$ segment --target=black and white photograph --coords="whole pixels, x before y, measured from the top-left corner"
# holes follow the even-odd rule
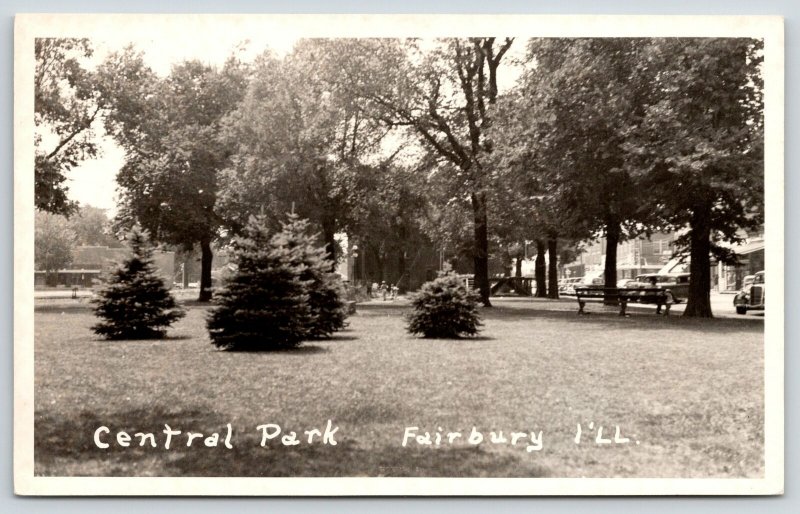
[[[15,490],[23,495],[550,495],[781,494],[783,490],[783,20],[778,17],[391,15],[29,15],[17,15],[15,31],[15,325]]]

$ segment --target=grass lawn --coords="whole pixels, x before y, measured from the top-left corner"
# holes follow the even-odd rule
[[[402,313],[409,307],[389,302],[360,305],[347,330],[330,340],[305,343],[298,350],[275,353],[218,352],[210,343],[204,325],[207,308],[191,304],[187,316],[172,328],[166,341],[105,342],[88,330],[95,321],[90,310],[65,302],[38,306],[35,315],[35,465],[37,475],[212,476],[334,476],[759,477],[763,475],[764,366],[763,355],[763,318],[695,320],[653,315],[651,310],[636,310],[626,319],[591,304],[592,315],[577,317],[575,302],[498,298],[493,309],[483,311],[485,324],[481,338],[462,340],[421,340],[405,334]],[[274,423],[304,439],[303,430],[323,429],[329,418],[336,427],[336,447],[319,443],[284,446],[275,438],[261,448],[258,425]],[[200,438],[187,448],[185,434],[175,438],[169,450],[163,448],[163,427],[224,437],[227,422],[233,427],[232,448],[203,446]],[[436,433],[462,432],[452,444],[402,446],[405,427]],[[542,450],[527,452],[528,438],[515,445],[489,442],[489,431],[542,433]],[[116,445],[113,436],[118,431],[156,433],[158,448]],[[597,445],[589,435],[588,422],[604,426],[604,438],[617,424],[629,443]],[[109,449],[98,449],[93,442],[94,431],[103,424],[111,429]],[[487,440],[477,446],[464,440],[474,426]],[[574,442],[578,422],[582,424],[582,443]]]

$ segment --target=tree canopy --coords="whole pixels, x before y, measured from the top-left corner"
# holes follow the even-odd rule
[[[368,101],[382,121],[391,128],[405,128],[422,142],[424,148],[450,165],[451,179],[469,198],[472,212],[474,277],[483,304],[490,307],[488,271],[489,245],[488,224],[490,208],[488,202],[489,174],[486,156],[492,153],[494,144],[487,134],[493,120],[493,108],[498,96],[498,72],[503,57],[511,46],[513,37],[499,41],[493,38],[452,38],[433,41],[433,49],[422,49],[418,41],[404,41],[390,40],[377,43],[373,55],[378,55],[380,59],[369,63],[369,74],[355,77],[354,87],[362,98]]]
[[[37,138],[37,207],[67,214],[75,210],[66,197],[63,173],[83,158],[97,154],[90,135],[93,121],[101,115],[106,129],[125,151],[126,163],[117,176],[121,198],[117,226],[143,225],[157,241],[187,248],[200,245],[202,258],[201,299],[210,298],[211,242],[238,236],[254,214],[275,231],[288,211],[308,220],[334,262],[337,257],[336,233],[346,232],[381,268],[394,257],[402,278],[410,252],[424,244],[470,260],[482,302],[488,307],[490,258],[499,260],[508,274],[513,259],[520,260],[529,241],[536,242],[538,291],[557,296],[558,262],[585,241],[605,237],[605,285],[615,287],[618,243],[659,230],[678,231],[677,248],[691,258],[692,292],[686,315],[711,315],[708,299],[710,258],[731,263],[734,257],[726,245],[763,224],[763,110],[760,41],[744,38],[548,38],[516,42],[511,38],[480,37],[421,40],[399,39],[303,39],[283,58],[267,51],[246,65],[231,57],[220,69],[194,60],[175,64],[167,77],[158,76],[132,47],[109,56],[94,73],[80,65],[92,52],[86,40],[41,40],[37,45]],[[549,284],[545,286],[544,253],[550,262]]]
[[[34,120],[36,130],[34,138],[35,152],[35,205],[37,209],[56,214],[70,215],[78,205],[68,198],[67,173],[81,162],[98,156],[98,148],[94,138],[94,123],[100,114],[102,106],[93,74],[84,67],[82,61],[92,56],[93,51],[88,39],[60,38],[36,38],[35,43]]]
[[[330,258],[336,260],[335,234],[357,223],[357,213],[373,169],[364,159],[377,148],[383,133],[376,129],[376,121],[366,115],[347,89],[336,82],[336,42],[327,40],[307,40],[299,42],[293,53],[281,60],[269,53],[262,54],[253,65],[252,77],[242,102],[225,122],[225,139],[233,150],[233,155],[224,172],[224,187],[220,195],[221,206],[234,231],[239,231],[253,211],[270,214],[274,225],[280,216],[291,211],[310,220],[321,233]]]
[[[218,176],[231,152],[221,139],[221,128],[224,117],[236,108],[244,92],[247,70],[233,57],[219,70],[197,61],[187,61],[174,66],[169,76],[162,79],[146,66],[142,55],[129,48],[123,52],[111,55],[99,70],[104,94],[113,109],[106,119],[106,128],[126,151],[126,162],[116,178],[122,200],[117,217],[119,225],[128,226],[139,223],[152,234],[156,241],[185,246],[200,243],[202,261],[200,300],[208,300],[211,296],[211,243],[226,224],[217,212]]]
[[[651,97],[639,129],[626,140],[624,148],[632,170],[644,177],[651,191],[651,204],[665,227],[685,232],[676,240],[677,252],[690,258],[690,293],[685,315],[703,317],[712,316],[709,294],[711,284],[710,267],[712,258],[722,263],[736,263],[736,256],[725,243],[741,242],[741,230],[758,230],[764,219],[763,84],[760,74],[763,42],[747,38],[725,39],[698,38],[694,39],[659,39],[644,48],[643,60],[658,71],[651,83]]]

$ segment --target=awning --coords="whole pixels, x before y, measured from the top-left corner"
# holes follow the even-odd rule
[[[760,250],[764,250],[765,244],[763,240],[755,241],[743,245],[737,246],[733,246],[731,249],[738,255],[744,255],[748,254],[753,253]]]

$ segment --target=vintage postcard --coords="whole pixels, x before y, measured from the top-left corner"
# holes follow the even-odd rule
[[[784,475],[783,384],[783,163],[784,43],[782,18],[749,16],[207,15],[19,14],[15,24],[15,324],[15,492],[22,495],[781,495]]]

